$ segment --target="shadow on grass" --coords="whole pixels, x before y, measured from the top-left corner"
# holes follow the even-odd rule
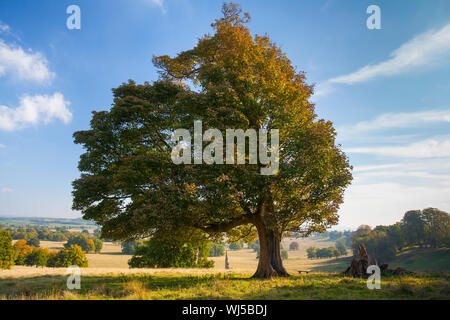
[[[245,300],[260,299],[280,299],[284,300],[299,299],[427,299],[448,299],[450,295],[449,286],[449,278],[443,275],[432,277],[428,276],[398,277],[383,278],[382,290],[368,290],[365,279],[343,277],[339,274],[316,273],[271,279],[251,279],[249,274],[185,274],[165,274],[91,275],[81,276],[81,290],[69,291],[66,286],[67,276],[40,276],[24,278],[16,278],[0,279],[0,298],[7,299],[182,299],[241,299]]]
[[[198,275],[172,276],[141,274],[132,274],[128,275],[82,275],[81,280],[81,289],[73,292],[80,295],[86,295],[91,294],[113,298],[120,298],[125,296],[129,293],[126,286],[130,283],[139,283],[144,290],[173,290],[188,289],[206,283],[215,281],[214,275]],[[68,290],[67,285],[68,276],[59,275],[51,276],[47,275],[22,278],[12,278],[0,279],[0,298],[12,299],[44,298],[56,297]]]
[[[122,256],[130,256],[132,255],[125,254],[121,252],[99,252],[101,253],[96,253],[94,254],[103,255],[107,255],[120,256],[124,255]]]
[[[352,259],[352,257],[342,257],[331,260],[328,260],[324,261],[318,265],[311,268],[311,271],[316,272],[339,272],[343,271],[349,266]]]

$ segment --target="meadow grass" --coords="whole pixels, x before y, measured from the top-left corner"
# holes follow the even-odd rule
[[[414,249],[403,252],[396,257],[390,267],[400,266],[412,271],[430,271],[426,273],[417,273],[412,276],[382,277],[381,290],[368,290],[364,279],[346,278],[339,274],[350,264],[351,256],[311,260],[306,258],[306,250],[309,246],[324,247],[334,245],[330,242],[307,239],[284,239],[283,244],[286,249],[291,241],[299,241],[300,250],[289,252],[289,258],[283,262],[292,277],[267,280],[249,279],[257,265],[256,253],[250,249],[227,251],[232,270],[224,270],[224,257],[214,257],[215,267],[210,269],[128,269],[127,260],[132,256],[121,254],[121,245],[105,242],[101,254],[88,254],[89,267],[82,269],[82,290],[68,290],[66,286],[67,276],[67,268],[50,268],[15,266],[10,270],[0,270],[0,299],[185,299],[446,299],[450,299],[449,273],[428,273],[449,270],[449,249]],[[64,242],[41,241],[41,246],[59,250],[63,246]],[[309,270],[313,273],[299,275],[296,270]]]
[[[407,250],[406,250],[397,255],[394,260],[388,264],[393,268],[398,267],[403,267],[409,270],[420,271],[436,272],[443,271],[450,271],[450,248],[412,248]]]
[[[450,299],[450,276],[446,274],[418,274],[410,276],[382,277],[381,290],[368,290],[365,279],[343,277],[339,274],[323,273],[311,273],[307,275],[295,275],[288,278],[282,278],[263,280],[249,278],[252,274],[232,273],[201,274],[167,273],[147,274],[119,274],[91,275],[82,277],[80,290],[68,290],[66,286],[66,276],[38,276],[27,278],[8,278],[0,279],[0,299],[78,299],[82,300],[109,299],[143,299],[147,300],[198,299],[274,299],[278,300],[307,299],[444,299]]]

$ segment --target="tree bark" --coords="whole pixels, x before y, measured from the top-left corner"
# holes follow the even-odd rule
[[[289,276],[288,272],[284,268],[281,257],[281,251],[280,247],[281,241],[281,233],[270,229],[266,227],[263,221],[258,221],[255,223],[258,233],[260,246],[260,250],[259,261],[258,266],[253,278],[267,278]]]

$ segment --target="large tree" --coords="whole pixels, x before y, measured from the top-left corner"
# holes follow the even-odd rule
[[[343,199],[344,188],[351,182],[351,168],[345,155],[335,143],[335,131],[331,122],[318,119],[309,98],[313,93],[313,86],[307,84],[304,73],[296,71],[287,57],[267,36],[252,36],[246,24],[251,17],[234,4],[224,4],[223,16],[212,24],[215,33],[203,36],[194,48],[183,52],[172,58],[168,56],[154,56],[154,64],[159,70],[160,78],[152,83],[137,84],[131,80],[113,90],[114,103],[110,111],[94,112],[90,130],[74,133],[75,141],[86,149],[79,162],[80,178],[73,182],[74,209],[82,211],[85,219],[91,219],[102,225],[102,235],[107,238],[128,240],[150,236],[154,233],[170,235],[194,233],[201,230],[211,237],[258,234],[261,252],[255,277],[267,277],[288,275],[282,263],[280,245],[283,233],[289,231],[300,232],[304,235],[322,231],[338,222],[338,208]],[[178,128],[187,128],[192,134],[195,120],[201,120],[204,128],[216,128],[225,133],[226,128],[241,129],[278,129],[280,142],[279,169],[275,175],[261,175],[260,170],[264,165],[259,161],[255,164],[173,164],[170,155],[175,144],[171,139],[171,133]]]

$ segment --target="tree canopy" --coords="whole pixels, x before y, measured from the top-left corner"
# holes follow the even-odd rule
[[[297,71],[283,52],[266,36],[252,35],[246,25],[251,17],[234,4],[224,4],[223,16],[212,24],[214,33],[203,36],[194,48],[182,52],[173,58],[166,55],[154,56],[153,61],[160,74],[158,81],[137,84],[132,80],[113,89],[114,103],[109,111],[93,112],[89,130],[74,133],[75,142],[82,145],[86,152],[81,156],[78,168],[82,172],[81,177],[73,182],[73,208],[82,212],[85,219],[92,219],[101,225],[103,238],[127,240],[149,237],[154,233],[165,234],[184,233],[191,229],[201,230],[216,240],[225,233],[241,235],[259,235],[261,253],[256,277],[268,277],[287,274],[281,262],[280,242],[283,232],[292,231],[307,235],[313,232],[322,232],[338,222],[338,208],[343,198],[344,189],[351,181],[351,168],[345,155],[335,141],[336,133],[331,122],[317,118],[314,104],[309,101],[314,86],[307,84],[304,72]],[[279,129],[279,171],[273,175],[260,175],[260,168],[267,166],[259,161],[255,164],[174,164],[170,157],[175,144],[171,139],[171,132],[182,127],[192,132],[195,120],[201,120],[204,128],[214,128],[224,132],[229,128],[246,130]]]

